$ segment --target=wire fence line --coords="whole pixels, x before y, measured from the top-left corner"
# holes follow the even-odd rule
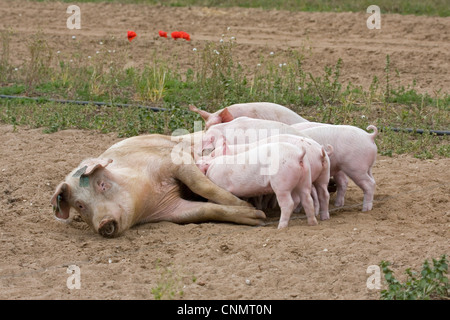
[[[111,263],[112,259],[122,256],[124,252],[106,255],[93,259],[79,260],[50,266],[33,270],[7,274],[3,275],[0,275],[0,280],[24,277],[57,269],[66,268],[71,265],[75,265],[79,266],[88,265],[95,263],[100,263],[97,261],[105,261],[105,263]],[[396,194],[382,197],[383,198],[372,201],[375,203],[382,203],[403,196],[413,194],[419,192],[428,191],[442,187],[450,186],[450,182],[446,183],[438,184],[425,188],[420,188]],[[163,243],[158,243],[152,244],[152,248],[161,248],[182,243],[186,243],[186,239],[165,242]],[[354,204],[338,207],[328,210],[331,213],[362,206],[362,202]],[[279,222],[277,219],[272,221],[268,221],[258,226],[240,226],[250,229],[273,225]],[[234,230],[229,230],[213,234],[214,237],[241,232],[242,232],[242,228]],[[127,255],[141,252],[148,248],[146,246],[142,246],[131,252],[127,252]],[[188,241],[197,241],[211,237],[211,235],[205,235],[189,239]],[[306,219],[306,215],[297,215],[292,216],[290,220]]]
[[[0,94],[0,99],[6,99],[13,100],[17,99],[22,100],[30,100],[40,102],[52,102],[62,104],[90,105],[105,106],[113,106],[123,108],[131,108],[133,107],[143,109],[151,110],[155,112],[165,111],[168,109],[159,107],[122,103],[118,103],[98,101],[86,101],[76,100],[56,99],[40,97],[20,96],[8,95],[4,95]],[[380,132],[383,131],[406,132],[408,133],[427,134],[425,133],[441,136],[450,135],[450,129],[443,130],[427,129],[403,128],[391,127],[383,127],[385,126],[379,128]]]
[[[9,99],[30,100],[40,102],[52,102],[62,104],[90,105],[103,106],[114,106],[122,108],[130,108],[132,107],[151,110],[155,112],[164,111],[168,109],[156,107],[132,104],[120,103],[105,102],[99,101],[89,101],[71,100],[57,99],[38,97],[21,96],[5,95],[0,95],[0,99]]]

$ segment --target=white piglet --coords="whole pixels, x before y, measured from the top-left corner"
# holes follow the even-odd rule
[[[348,181],[347,176],[351,178],[364,192],[363,208],[362,211],[367,211],[372,210],[376,182],[372,174],[372,167],[375,163],[377,152],[377,147],[374,140],[378,132],[377,128],[372,125],[368,126],[366,130],[375,130],[370,134],[359,128],[347,125],[324,125],[302,130],[301,132],[323,145],[330,144],[333,148],[333,152],[330,158],[330,175],[335,178],[337,186],[337,193],[335,206],[344,206],[344,199]],[[294,129],[297,126],[293,125]]]
[[[249,103],[234,104],[225,108],[212,113],[199,109],[192,105],[188,106],[190,110],[199,114],[205,120],[205,129],[207,129],[213,125],[228,122],[243,116],[258,119],[272,120],[290,125],[296,123],[307,122],[307,120],[303,118],[293,111],[281,105],[267,102],[255,102]]]
[[[217,124],[212,126],[203,134],[201,147],[197,145],[195,158],[197,161],[197,156],[205,155],[206,151],[212,151],[216,146],[217,141],[221,141],[221,138],[226,138],[228,144],[245,144],[252,143],[270,136],[284,134],[301,135],[300,132],[291,126],[277,121],[257,119],[242,116],[229,122]]]
[[[301,201],[304,208],[309,225],[317,225],[314,208],[313,200],[311,196],[311,171],[309,162],[305,155],[305,148],[300,149],[289,143],[268,143],[235,155],[224,155],[213,158],[204,156],[197,165],[215,184],[239,197],[252,197],[267,194],[275,194],[281,210],[280,220],[278,225],[279,229],[287,227],[292,212]]]
[[[329,213],[328,209],[329,199],[328,185],[330,177],[330,164],[329,157],[332,153],[332,148],[329,144],[326,149],[315,141],[311,139],[294,135],[286,134],[281,134],[273,136],[248,144],[230,145],[225,142],[214,150],[210,155],[210,157],[215,157],[227,154],[238,154],[268,143],[277,143],[281,142],[293,144],[300,149],[304,148],[306,152],[305,156],[308,160],[310,166],[311,176],[311,181],[313,185],[313,197],[316,215],[320,214],[321,220],[329,219]]]

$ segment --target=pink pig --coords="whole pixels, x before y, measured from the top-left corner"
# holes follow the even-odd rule
[[[225,137],[228,144],[245,144],[255,142],[273,135],[285,134],[302,135],[298,130],[286,124],[277,121],[256,119],[245,117],[240,117],[228,122],[215,125],[208,129],[203,136],[202,149],[199,155],[203,155],[204,151],[207,150],[212,151],[215,147],[216,143],[220,138]]]
[[[225,140],[221,147],[220,144],[210,155],[212,158],[226,154],[230,154],[235,155],[239,153],[244,152],[268,143],[277,143],[281,142],[285,143],[289,143],[296,146],[300,149],[304,148],[306,152],[305,158],[307,158],[310,165],[312,188],[312,192],[315,208],[316,215],[320,214],[321,220],[329,219],[329,213],[328,209],[329,199],[328,184],[330,177],[330,164],[329,157],[332,153],[332,147],[328,144],[326,152],[324,147],[320,145],[315,141],[311,139],[294,135],[284,134],[273,136],[249,144],[229,145]]]
[[[303,118],[293,111],[285,107],[278,104],[266,102],[255,102],[251,103],[234,104],[225,108],[212,113],[199,109],[191,105],[189,106],[190,110],[199,114],[205,120],[205,129],[207,129],[213,125],[231,121],[236,118],[244,116],[257,119],[270,120],[281,122],[289,125],[296,123],[306,122],[309,121]]]
[[[264,144],[244,152],[233,155],[224,155],[213,158],[205,157],[198,166],[202,172],[206,172],[206,176],[218,186],[239,197],[250,197],[275,193],[281,212],[278,229],[287,227],[291,214],[301,201],[310,225],[316,225],[317,221],[315,217],[313,200],[311,196],[311,170],[309,161],[305,154],[305,148],[300,149],[292,144],[282,142]]]
[[[306,130],[307,129],[315,127],[331,125],[329,124],[322,123],[316,122],[305,122],[303,123],[299,123],[291,125],[291,126],[300,131]]]
[[[335,202],[335,206],[343,206],[348,181],[347,176],[351,178],[364,192],[363,208],[362,211],[367,211],[372,210],[374,193],[376,184],[372,172],[372,167],[375,163],[377,152],[377,147],[374,141],[378,131],[376,127],[372,125],[368,126],[366,130],[375,130],[370,134],[359,128],[347,125],[324,125],[302,130],[301,132],[321,144],[330,144],[333,148],[333,153],[330,157],[330,174],[336,180],[337,188],[337,194]],[[294,124],[293,127],[298,127]]]
[[[65,180],[58,185],[51,199],[55,216],[59,221],[70,222],[70,211],[73,207],[85,222],[101,235],[107,237],[116,237],[134,225],[148,222],[167,221],[178,223],[196,223],[206,221],[224,221],[254,225],[261,223],[265,216],[263,212],[253,209],[249,204],[217,186],[201,173],[193,162],[174,162],[172,151],[181,143],[168,136],[154,134],[129,138],[117,143],[109,148],[97,158],[86,159],[66,176]],[[205,198],[211,202],[204,202]]]

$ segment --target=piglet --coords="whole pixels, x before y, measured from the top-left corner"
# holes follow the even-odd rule
[[[363,208],[362,211],[367,211],[372,210],[374,193],[376,184],[372,172],[372,167],[375,163],[377,152],[377,147],[374,140],[378,132],[377,128],[372,125],[368,126],[367,130],[372,129],[374,132],[370,134],[359,128],[347,125],[322,125],[300,131],[320,144],[325,145],[330,144],[333,148],[333,153],[330,157],[330,175],[334,177],[337,185],[337,194],[335,202],[335,206],[343,206],[348,181],[347,176],[351,178],[364,192]]]
[[[209,179],[222,188],[239,197],[252,197],[267,194],[275,193],[281,212],[278,229],[287,227],[291,214],[301,201],[310,225],[318,225],[315,216],[313,200],[311,196],[311,171],[309,162],[304,148],[300,149],[292,144],[280,142],[264,144],[250,150],[234,155],[224,155],[216,157],[204,157],[198,164],[199,169],[204,172]]]
[[[239,117],[230,122],[218,124],[213,126],[206,131],[203,136],[201,148],[200,156],[205,155],[204,152],[206,150],[210,151],[214,150],[217,141],[224,137],[228,144],[245,144],[252,143],[270,136],[282,134],[302,135],[300,132],[291,126],[277,121],[256,119],[247,117]]]
[[[188,106],[190,110],[199,114],[205,120],[205,129],[207,129],[211,126],[217,124],[231,121],[236,118],[244,116],[257,119],[270,120],[281,122],[289,125],[296,123],[306,122],[309,121],[303,118],[293,111],[281,105],[267,102],[254,102],[252,103],[248,103],[234,104],[225,108],[212,113],[199,109],[192,105]]]
[[[328,185],[330,177],[330,164],[329,157],[332,153],[333,148],[329,145],[326,146],[326,149],[315,141],[309,138],[286,134],[280,134],[263,139],[249,144],[229,145],[225,141],[214,150],[209,157],[215,157],[223,155],[225,153],[235,155],[239,153],[244,152],[268,143],[279,143],[277,142],[289,143],[301,149],[305,149],[306,153],[305,158],[307,158],[310,165],[312,188],[312,194],[314,202],[316,215],[320,214],[321,220],[329,219],[329,213],[328,209],[329,199]]]

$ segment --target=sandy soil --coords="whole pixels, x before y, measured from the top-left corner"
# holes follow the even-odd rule
[[[367,267],[386,259],[394,263],[393,269],[401,272],[408,267],[419,269],[424,259],[450,253],[449,171],[450,159],[420,160],[408,156],[388,157],[379,156],[374,170],[377,186],[374,208],[370,213],[361,213],[362,191],[352,183],[346,198],[346,208],[331,211],[331,220],[320,222],[318,227],[308,227],[301,215],[295,215],[287,230],[277,231],[277,217],[268,218],[266,227],[254,227],[217,223],[179,225],[166,222],[136,226],[117,239],[106,239],[94,233],[79,219],[68,226],[54,220],[49,202],[57,184],[84,158],[99,155],[105,149],[118,140],[114,134],[105,135],[89,131],[68,130],[44,135],[41,129],[18,128],[15,132],[10,125],[0,125],[1,146],[0,161],[0,299],[32,298],[59,299],[85,298],[130,299],[153,298],[152,290],[162,281],[183,292],[184,299],[377,299],[380,293],[366,288]],[[65,270],[71,263],[81,268],[81,290],[69,290],[66,285],[68,275]]]
[[[53,218],[50,200],[56,186],[84,158],[98,155],[119,140],[115,134],[106,135],[91,131],[68,130],[44,135],[41,129],[14,128],[8,124],[0,127],[0,299],[150,299],[154,297],[152,290],[166,283],[178,293],[173,298],[194,299],[378,299],[380,290],[369,290],[366,285],[368,267],[384,260],[393,262],[393,269],[399,273],[408,267],[418,270],[424,260],[450,254],[449,169],[450,159],[419,160],[410,156],[378,157],[374,170],[377,187],[373,212],[361,213],[362,193],[352,182],[347,192],[345,208],[336,210],[331,205],[331,220],[320,222],[318,227],[308,227],[300,215],[295,215],[287,230],[277,231],[277,217],[269,218],[266,226],[254,227],[217,223],[178,225],[166,222],[136,226],[117,239],[105,239],[94,233],[79,219],[68,225],[59,223]],[[343,76],[355,83],[367,85],[373,75],[382,74],[387,52],[406,83],[417,77],[419,87],[432,93],[436,88],[449,88],[449,44],[450,20],[446,18],[383,15],[382,30],[371,32],[364,26],[368,14],[294,13],[260,10],[195,8],[187,9],[110,4],[104,5],[82,4],[82,29],[76,33],[82,47],[95,53],[99,40],[111,34],[123,38],[126,29],[135,29],[139,36],[131,45],[125,39],[122,45],[129,46],[130,53],[138,64],[153,46],[164,45],[170,52],[180,53],[203,44],[205,40],[217,40],[229,25],[247,64],[256,62],[261,48],[276,52],[287,47],[311,46],[313,54],[308,57],[305,66],[311,70],[322,70],[325,63],[333,64],[340,57],[344,59]],[[65,45],[75,32],[65,28],[67,4],[0,0],[0,29],[11,28],[18,33],[11,47],[18,62],[27,57],[25,40],[40,27],[55,44]],[[192,33],[192,42],[169,42],[154,36],[159,29],[168,30],[181,29]],[[67,265],[79,265],[81,272],[81,290],[67,288]],[[184,55],[180,61],[188,65],[190,58]]]

